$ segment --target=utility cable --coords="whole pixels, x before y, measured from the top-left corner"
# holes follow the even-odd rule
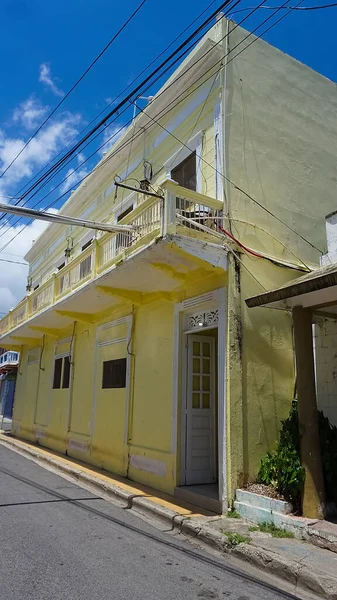
[[[169,87],[171,87],[171,85],[176,84],[177,79],[179,79],[189,70],[194,67],[196,63],[203,59],[205,55],[209,53],[209,52],[214,49],[212,48],[209,50],[194,63],[181,75],[176,78],[175,81],[167,86],[166,87],[163,91],[156,96],[155,100],[164,93],[166,92]],[[253,9],[253,11],[238,23],[234,28],[238,27],[238,26],[252,15],[255,11],[255,9]],[[79,168],[85,163],[83,162],[87,162],[87,159],[84,161],[79,165],[75,171]],[[217,45],[227,36],[225,36],[214,45]],[[99,136],[97,135],[101,135],[102,132],[98,132],[96,136],[92,139],[97,139],[95,138]],[[6,225],[8,223],[10,222],[11,218],[11,217],[6,221]],[[32,188],[25,193],[26,194],[24,195],[29,194]],[[18,204],[22,199],[22,197],[21,197],[16,204]],[[27,203],[27,201],[23,203],[22,206],[25,206]],[[0,218],[1,221],[4,217],[4,215],[3,214]],[[234,4],[236,5],[238,4],[240,0],[239,0]],[[108,143],[111,138],[105,142],[106,143]],[[121,116],[119,115],[115,118],[119,118]],[[51,178],[47,180],[48,183],[51,179]],[[126,108],[122,111],[125,112]],[[263,4],[266,0],[263,0],[265,1],[261,3]],[[113,123],[111,123],[107,126],[109,126]],[[5,225],[5,224],[3,224],[1,228]],[[170,69],[171,67],[173,65],[170,65]],[[61,181],[59,185],[62,183]],[[26,185],[23,187],[26,187],[27,183]],[[179,60],[181,57],[180,55]],[[43,170],[39,171],[42,172]],[[21,190],[18,192],[20,193]],[[17,219],[16,224],[18,221]],[[187,30],[189,28],[188,26]],[[97,152],[99,150],[98,148]],[[151,85],[153,84],[152,82]],[[147,87],[146,90],[148,89]],[[125,127],[124,125],[123,128]],[[21,189],[25,189],[23,188],[22,188]],[[201,14],[203,14],[202,12]],[[180,37],[179,35],[178,37]],[[220,62],[219,60],[218,62]],[[149,85],[148,87],[150,87]],[[89,143],[91,143],[90,141]],[[106,144],[102,144],[104,145]],[[78,181],[77,183],[79,183]],[[56,187],[58,187],[57,185]],[[39,189],[41,189],[40,187]],[[56,189],[55,187],[54,189]],[[36,206],[35,204],[34,206]],[[161,75],[162,77],[162,74]],[[83,152],[83,149],[82,150]]]
[[[117,99],[123,94],[146,72],[160,57],[164,55],[167,51],[187,30],[191,28],[193,24],[201,18],[216,1],[212,0],[212,2],[182,31],[175,37],[173,41],[152,60],[131,82],[96,115],[76,136],[71,142],[64,147],[33,177],[14,195],[19,197],[21,192],[26,188],[28,184],[33,182],[35,178],[43,172],[46,167],[53,163],[53,161],[75,142],[77,138],[93,124],[110,106],[114,105]]]
[[[337,7],[337,3],[330,3],[332,4],[319,5],[311,7],[309,6],[300,7],[300,6],[279,7],[275,6],[274,7],[270,6],[266,6],[260,7],[266,10],[273,10],[277,8],[281,9],[285,8],[290,10],[307,11],[317,10],[330,8]],[[254,7],[246,7],[248,8],[243,8],[233,12],[232,11],[230,16],[249,10],[250,10]]]
[[[202,160],[217,172],[223,177],[228,180],[228,182],[259,206],[265,211],[276,219],[291,231],[300,237],[304,241],[314,248],[321,252],[321,250],[315,246],[308,240],[303,236],[297,232],[268,209],[260,203],[254,198],[233,182],[222,174],[203,158],[199,157]],[[138,109],[149,117],[153,121],[175,138],[179,143],[184,145],[188,150],[193,151],[188,146],[173,134],[164,127],[160,122],[153,118],[149,115],[142,109],[138,105]],[[268,30],[283,18],[287,15],[283,15],[280,19],[273,24],[266,30]],[[254,38],[253,43],[266,32],[264,30],[258,37]],[[268,20],[267,18],[264,22],[259,25],[259,27]],[[276,9],[274,14],[280,10]],[[231,59],[232,61],[239,53]],[[107,158],[110,159],[111,155]],[[302,0],[299,4],[304,1]],[[245,49],[248,47],[246,45]],[[235,50],[233,48],[231,51]]]
[[[176,84],[177,81],[183,76],[201,60],[218,45],[222,41],[226,38],[228,34],[227,34],[219,40],[212,48],[205,52],[205,54],[203,55],[198,59],[187,69],[180,75],[170,84],[163,89],[160,93],[156,95],[153,101],[153,104],[162,94],[166,93],[167,89]],[[254,10],[237,24],[234,27],[232,31],[248,18],[254,13],[256,9],[252,9]],[[35,186],[32,186],[25,194],[25,196],[29,194],[33,190]],[[75,171],[79,169],[88,159],[87,159],[78,165],[78,166],[75,170]],[[99,132],[95,137],[94,139],[99,136],[103,132]],[[101,146],[92,154],[94,154],[99,151],[99,149],[103,146]],[[105,145],[111,138],[110,137],[108,141],[107,139],[103,145]],[[267,0],[263,0],[263,2],[259,5],[261,6]],[[150,86],[148,86],[145,91],[147,91],[148,90]],[[254,31],[259,28],[259,26],[254,29]],[[243,40],[237,45],[239,45],[245,40]],[[217,62],[222,62],[222,58]],[[122,129],[126,126],[124,126],[120,129]],[[48,183],[50,180],[52,179],[48,179]],[[112,125],[110,123],[108,126]],[[60,181],[59,185],[62,183]],[[33,197],[31,195],[30,199]],[[21,196],[20,200],[23,198]],[[24,203],[23,206],[27,203]],[[123,112],[125,112],[125,108]],[[99,166],[101,166],[101,162]],[[152,81],[151,86],[153,83]],[[129,121],[132,122],[132,120]],[[108,157],[111,158],[111,156]],[[170,67],[172,66],[171,64]],[[188,86],[191,87],[193,86]]]
[[[171,61],[188,43],[196,37],[201,30],[225,7],[230,4],[231,0],[225,0],[198,28],[167,57],[164,61],[124,98],[80,140],[60,159],[49,169],[43,177],[43,179],[47,177],[69,158],[74,155],[77,150],[113,116],[119,112],[121,108],[140,92],[145,85]],[[41,178],[21,197],[23,198],[40,184]]]
[[[124,30],[127,26],[137,14],[143,6],[147,0],[142,0],[138,6],[114,35],[109,41],[103,49],[96,57],[73,85],[70,89],[63,97],[37,129],[28,140],[18,153],[0,175],[0,180],[15,162],[29,144],[36,136],[64,102],[103,55]]]
[[[308,244],[322,254],[322,250],[321,250],[298,232],[281,219],[247,192],[237,185],[202,157],[198,155],[195,155],[202,161],[230,183],[233,187],[242,193],[248,198],[273,217]],[[192,149],[175,135],[162,125],[159,121],[152,117],[141,108],[138,106],[139,110],[158,125],[181,144],[183,144],[186,148],[192,152]],[[268,31],[287,15],[287,14],[281,17],[268,28],[264,31],[242,50],[227,62],[228,64],[261,37],[267,31]],[[305,0],[300,0],[299,5]],[[281,9],[277,9],[276,12]]]

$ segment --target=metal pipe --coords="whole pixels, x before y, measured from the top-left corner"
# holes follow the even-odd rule
[[[131,225],[118,225],[103,223],[75,218],[73,217],[45,212],[22,207],[5,204],[0,203],[0,212],[8,213],[18,215],[22,217],[31,218],[44,221],[87,228],[101,231],[116,232],[134,231],[135,227]]]

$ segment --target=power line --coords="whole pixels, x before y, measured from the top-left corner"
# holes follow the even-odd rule
[[[160,94],[158,94],[154,100],[158,99],[159,95],[160,96],[167,91],[167,89],[173,85],[173,83],[175,84],[178,79],[180,79],[181,76],[185,75],[186,72],[195,66],[196,63],[203,59],[205,55],[209,53],[213,48],[212,48],[209,50],[187,69],[182,75],[178,76],[175,81],[164,89]],[[168,69],[169,68],[171,68],[173,64],[174,64],[179,60],[180,60],[183,55],[190,50],[188,49],[186,50],[185,50],[183,54],[180,55],[178,59],[177,59],[160,75],[161,77]],[[21,197],[16,204],[17,204],[35,188],[36,187],[35,185],[33,186],[25,192],[24,196]],[[239,22],[235,27],[239,26],[239,25],[247,19],[249,18],[249,16],[255,12],[255,9],[253,9],[252,12]],[[45,179],[48,175],[48,173],[47,173],[42,177],[41,177],[37,184]],[[102,131],[101,131],[96,134],[96,135],[89,143],[90,143],[100,135],[101,135]],[[74,171],[76,171],[89,159],[87,159],[81,163],[80,164]],[[34,193],[28,200],[21,205],[24,206],[25,206],[30,199],[36,194]],[[110,126],[116,119],[120,117],[120,114],[118,114],[118,116],[107,126]],[[215,44],[215,46],[219,44],[226,36],[225,36]],[[61,168],[63,168],[62,163],[56,172],[56,174],[58,173]],[[234,3],[234,7],[235,6],[242,0],[238,0]],[[205,12],[204,10],[199,17],[192,22],[192,24]],[[51,177],[50,176],[48,180],[47,178],[47,183],[53,178]],[[6,225],[9,221],[10,223],[11,218],[9,218],[7,222],[6,220]],[[122,111],[122,115],[125,110],[127,110],[128,107],[127,107]],[[3,214],[0,218],[1,221],[4,217],[4,215]],[[156,60],[158,59],[156,59],[149,64],[152,64]],[[184,30],[185,32],[187,28],[188,30],[191,25]],[[172,42],[168,47],[169,47],[175,42]],[[150,86],[150,84],[146,89],[147,92],[147,90]],[[82,150],[82,152],[84,148],[87,147],[88,143]],[[267,0],[263,0],[262,5],[265,1]],[[181,34],[177,37],[179,38],[182,34]],[[153,85],[153,82],[151,82],[151,85]],[[21,190],[20,190],[17,195],[19,194]],[[19,220],[16,220],[16,224],[18,221]],[[4,223],[1,228],[5,225]],[[40,187],[38,191],[42,188]],[[162,52],[162,53],[163,54],[165,51]],[[139,75],[138,77],[135,79],[138,79]],[[107,143],[109,140],[106,141],[106,142]],[[91,156],[93,156],[94,152]],[[59,185],[62,183],[61,181]],[[26,187],[27,183],[26,185],[23,187]],[[210,3],[213,4],[214,2]],[[147,69],[146,67],[145,71]],[[39,174],[41,172],[40,170]],[[62,194],[61,198],[63,196]],[[97,152],[99,149],[96,151]],[[62,161],[63,163],[63,158]],[[25,188],[20,188],[23,189]]]
[[[176,40],[180,37],[214,4],[215,0],[213,0],[208,6],[208,7],[201,12],[179,35],[151,62],[149,64],[129,85],[110,102],[108,106],[111,106],[126,90],[130,88],[133,83],[151,66],[174,44]],[[63,151],[65,149],[71,145],[69,144],[65,148],[58,153],[51,161],[49,161],[45,167],[39,171],[37,175],[29,181],[33,181],[39,174],[43,172],[46,167],[47,166],[52,163],[54,159],[58,157]],[[82,133],[105,111],[107,107],[106,107],[80,132]],[[29,183],[28,181],[17,193],[16,196],[20,195],[21,191],[25,189]],[[189,51],[189,48],[180,55],[179,60],[187,52]],[[0,221],[3,220],[5,215],[4,214],[0,216]],[[15,204],[19,204],[22,198],[19,198]],[[99,132],[93,139],[97,139],[95,138],[103,132]],[[122,112],[122,115],[128,108],[127,106]],[[6,224],[11,221],[11,216],[6,223]],[[233,5],[235,6],[240,2],[237,2]],[[27,203],[27,200],[23,205],[24,207]],[[120,118],[120,114],[115,118]],[[29,193],[30,189],[26,192]],[[110,122],[109,126],[112,124]],[[41,127],[44,125],[42,123]],[[75,138],[73,141],[77,140]],[[16,224],[18,221],[16,219]],[[3,224],[1,228],[5,225]]]
[[[233,0],[226,0],[191,34],[186,40],[176,49],[149,75],[134,89],[123,99],[102,119],[71,149],[45,173],[46,174],[34,184],[29,191],[24,194],[21,199],[25,197],[47,177],[69,158],[97,131],[114,115],[119,112],[121,108],[131,100],[136,94],[142,90],[143,86],[153,79],[154,76],[158,73],[197,35],[221,10],[229,4]],[[241,1],[237,0],[236,5]]]
[[[305,11],[317,10],[330,8],[337,7],[337,3],[331,3],[331,4],[312,6],[314,7],[303,6],[305,7],[295,6],[286,7],[280,6],[281,7],[273,6],[275,7],[268,6],[258,7],[268,10],[273,10],[277,8],[281,9],[283,8],[292,11],[292,10]],[[231,12],[231,16],[248,10],[250,10],[254,7],[246,7],[248,8],[244,8]]]
[[[103,166],[109,160],[115,156],[116,152],[120,152],[122,150],[140,136],[144,132],[141,132],[135,136],[132,136],[132,139],[127,141],[124,145],[121,146],[105,160],[99,163],[91,173],[89,173],[82,178],[76,183],[78,184],[85,180],[86,178],[90,176],[92,172]],[[209,53],[211,51],[215,48],[214,47],[206,52],[187,69],[159,94],[155,96],[152,102],[154,103],[160,96],[166,92],[169,87],[176,84],[177,80],[184,75]],[[107,140],[97,149],[88,157],[78,165],[74,172],[75,172],[79,169],[103,147],[126,126],[122,126],[117,132]],[[174,107],[170,107],[175,100],[166,106],[164,110],[169,107],[169,110],[166,110],[162,116],[165,116],[169,111],[176,107],[179,103],[183,101],[197,89],[207,81],[214,77],[213,75],[205,80],[198,86],[193,89],[190,93],[185,95],[182,99],[176,103]],[[33,208],[39,204],[67,179],[71,176],[69,174],[60,182],[37,203]],[[259,25],[233,48],[230,52],[240,45],[242,43],[255,31],[266,21],[272,17],[268,17],[263,23]],[[252,13],[233,27],[232,32],[245,20],[251,16],[256,9],[253,9]],[[38,190],[33,193],[30,197],[23,205],[23,206],[36,195],[36,193],[46,184],[43,184]],[[66,192],[57,198],[52,204],[54,204],[67,194],[70,190],[70,187]],[[194,87],[195,83],[200,80],[203,76],[192,83],[185,91]],[[225,39],[229,34],[225,34],[215,45],[215,46]],[[214,66],[220,62],[221,63],[224,57],[217,61]],[[53,176],[52,176],[47,180],[47,184],[51,180]],[[102,132],[100,132],[94,137],[97,137]],[[126,125],[132,122],[132,118]],[[208,71],[213,69],[212,66]],[[266,0],[263,0],[262,5]]]
[[[202,157],[196,154],[196,156],[206,164],[212,168],[225,179],[235,188],[256,204],[274,218],[312,247],[322,253],[322,250],[321,250],[298,232],[281,219],[247,192],[237,185],[230,179],[222,173]],[[175,135],[162,125],[159,121],[152,117],[142,109],[138,107],[140,111],[147,115],[147,116],[181,144],[183,144],[186,148],[192,152],[193,150]],[[280,21],[289,13],[281,17],[268,28],[261,33],[260,35],[255,37],[253,41],[226,63],[228,64],[255,42]],[[274,14],[280,10],[278,7]],[[299,5],[305,0],[300,0]]]
[[[200,159],[206,164],[207,164],[217,172],[223,177],[232,185],[242,193],[245,195],[269,214],[291,231],[300,237],[301,239],[320,252],[322,251],[314,245],[300,234],[283,221],[244,190],[238,186],[232,181],[221,173],[210,164],[206,160],[199,156]],[[165,130],[181,144],[191,151],[193,151],[188,146],[173,134],[169,131],[158,121],[149,115],[142,109],[139,106],[138,109],[149,117],[153,121],[158,124],[161,128]],[[283,18],[290,13],[286,13],[258,36],[238,54],[234,56],[231,60],[233,60],[253,43],[274,26]],[[258,26],[258,28],[262,26],[266,21],[274,15],[270,15],[272,16],[265,20]],[[275,9],[274,14],[279,11],[281,7]],[[113,155],[110,155],[107,160],[111,159]],[[297,4],[299,5],[304,1],[302,0]],[[236,45],[229,53],[234,50],[237,46]],[[101,162],[98,167],[102,166]],[[182,99],[185,100],[186,96]],[[253,34],[251,32],[249,35]],[[250,36],[246,36],[245,40],[246,38]],[[120,148],[117,150],[120,151]],[[227,64],[230,62],[229,60]]]
[[[232,49],[228,52],[228,54],[231,52],[247,39],[251,34],[262,26],[262,24],[263,24],[271,18],[272,18],[273,15],[269,16],[271,17],[268,17],[260,24],[250,33],[240,42]],[[119,146],[118,150],[117,150],[104,161],[97,165],[96,169],[100,168],[102,166],[109,160],[118,152],[120,152],[123,147],[121,149]],[[55,201],[51,203],[48,207],[49,208],[53,205],[59,200],[67,194],[70,190],[67,190],[66,192],[59,197]],[[198,89],[196,88],[194,88],[191,92],[183,97],[175,106],[176,106],[181,102],[185,100],[188,96],[195,92],[195,89]],[[26,226],[25,226],[13,237],[16,238],[21,232]],[[81,181],[85,180],[91,173],[83,177]],[[0,250],[1,251],[7,246],[9,242],[3,246]],[[80,168],[81,165],[89,159],[91,158],[89,156],[87,160],[80,164],[78,168]],[[46,198],[51,192],[50,191],[47,195],[42,198],[42,200]],[[168,110],[164,113],[163,117],[170,109],[171,111],[173,107]],[[221,62],[225,57],[223,57],[217,62]],[[199,87],[205,83],[205,81],[203,81],[198,87]],[[136,137],[138,137],[143,133],[141,131]],[[194,82],[190,87],[189,85],[190,88],[194,86],[196,82]],[[131,142],[128,142],[124,144],[124,148],[129,143]],[[183,144],[183,142],[177,138],[179,142],[179,143]],[[186,144],[185,144],[187,148],[191,150]],[[200,157],[205,163],[206,161]],[[238,25],[237,25],[233,28],[235,29]],[[213,77],[213,75],[209,78],[207,79],[209,79]],[[162,126],[159,122],[158,124],[162,127]],[[191,66],[193,66],[197,63],[195,63]],[[141,107],[137,107],[140,109],[138,110],[143,110],[139,108]],[[133,141],[134,139],[134,135],[132,139]],[[211,164],[210,166],[213,168],[214,168]],[[210,70],[212,70],[213,66]],[[169,106],[172,104],[171,102]],[[101,145],[104,146],[105,144]],[[92,153],[95,154],[96,152]],[[277,11],[278,10],[274,11],[277,12]],[[173,84],[174,83],[170,84],[173,85]],[[156,122],[155,119],[154,122]],[[68,177],[64,178],[67,179],[67,178]],[[286,0],[288,1],[290,0]]]
[[[103,49],[96,57],[89,66],[82,74],[79,78],[73,85],[70,89],[49,114],[43,122],[32,135],[21,149],[19,152],[5,169],[0,176],[0,180],[1,179],[22,153],[28,145],[36,136],[43,127],[50,119],[69,96],[72,92],[79,84],[107,50],[111,45],[115,41],[140,10],[143,6],[147,0],[142,0],[141,2],[132,14],[128,18],[116,33],[110,40]]]
[[[190,24],[175,37],[173,41],[152,60],[129,84],[94,117],[75,137],[71,142],[64,147],[33,177],[14,195],[19,196],[22,191],[26,188],[28,184],[32,182],[48,165],[52,164],[55,159],[62,154],[62,152],[72,145],[80,135],[90,127],[108,108],[114,104],[119,97],[123,94],[146,72],[160,57],[164,55],[167,51],[194,23],[200,19],[215,2],[215,0],[212,1]]]
[[[0,258],[0,262],[4,262],[8,263],[24,265],[24,266],[28,266],[28,263],[26,262],[17,261],[6,259],[4,259]]]

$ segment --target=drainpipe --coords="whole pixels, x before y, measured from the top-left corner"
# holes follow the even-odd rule
[[[228,220],[229,230],[231,231],[230,217],[229,202],[229,191],[227,177],[227,159],[226,136],[226,102],[227,80],[227,57],[229,50],[229,27],[230,25],[229,20],[226,20],[226,30],[224,46],[224,51],[225,61],[223,69],[222,101],[222,130],[223,146],[223,163],[222,167],[223,171],[223,186],[225,198],[225,213]]]
[[[134,393],[135,385],[135,364],[134,341],[135,315],[135,307],[133,304],[132,309],[131,320],[130,333],[127,348],[127,352],[130,358],[130,378],[129,401],[129,406],[127,426],[127,437],[126,441],[127,445],[127,460],[126,477],[130,476],[129,475],[130,461],[130,446],[132,442],[133,433],[132,429],[133,423]]]

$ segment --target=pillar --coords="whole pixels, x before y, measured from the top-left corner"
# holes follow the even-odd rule
[[[298,306],[293,308],[293,318],[296,362],[300,443],[301,461],[306,473],[303,497],[303,515],[308,518],[323,519],[324,515],[325,496],[319,436],[318,418],[316,398],[316,390],[312,332],[312,314],[310,310]]]

